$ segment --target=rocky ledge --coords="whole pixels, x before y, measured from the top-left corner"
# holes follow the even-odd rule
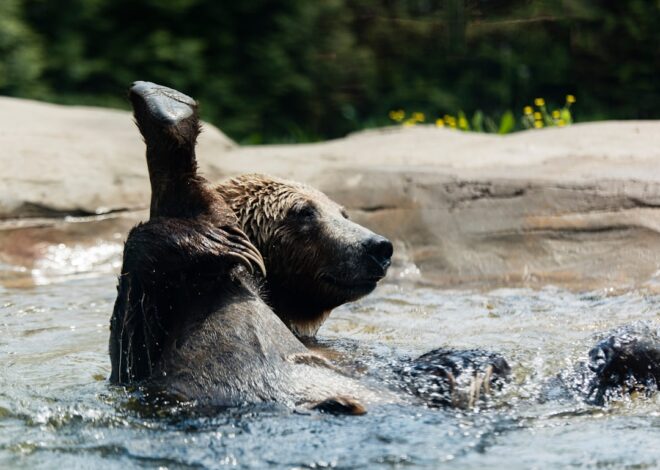
[[[523,132],[506,136],[466,133],[424,126],[374,130],[323,143],[250,147],[238,146],[212,126],[206,124],[198,151],[202,170],[211,180],[248,172],[260,172],[308,182],[345,205],[355,219],[397,242],[397,277],[419,272],[419,280],[443,286],[472,285],[539,285],[550,283],[581,289],[604,287],[655,287],[660,263],[660,121],[609,122]],[[136,220],[143,217],[150,190],[140,137],[128,112],[78,107],[66,107],[0,97],[0,258],[0,263],[28,266],[54,243],[84,244],[117,237]]]

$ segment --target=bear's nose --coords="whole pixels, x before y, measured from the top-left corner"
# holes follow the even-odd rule
[[[390,260],[393,253],[393,245],[389,240],[381,236],[375,235],[363,241],[363,245],[368,255],[369,255],[384,269],[390,266]]]

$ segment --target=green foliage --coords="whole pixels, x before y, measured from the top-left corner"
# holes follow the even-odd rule
[[[507,134],[522,129],[517,125],[514,113],[509,109],[500,116],[498,125],[494,116],[485,116],[481,109],[475,112],[470,123],[464,111],[459,110],[457,116],[445,114],[443,118],[436,118],[435,123],[436,127],[446,127],[463,131],[485,132],[490,133]],[[562,127],[572,124],[573,120],[570,108],[577,101],[573,95],[567,95],[564,107],[549,112],[543,98],[535,98],[536,112],[532,106],[525,106],[520,121],[523,129],[529,129],[547,127]],[[400,109],[390,111],[387,116],[393,121],[407,127],[413,126],[426,121],[426,116],[422,113],[417,111],[413,112],[406,118],[407,114],[405,110]]]
[[[471,130],[470,127],[469,123],[465,114],[462,110],[458,112],[458,116],[457,125],[458,129],[465,131],[467,131]]]
[[[660,118],[660,47],[660,3],[649,0],[501,1],[473,0],[244,0],[237,2],[202,0],[4,0],[0,1],[0,93],[70,103],[84,103],[126,107],[125,90],[134,79],[146,79],[173,86],[200,99],[202,115],[240,141],[253,143],[312,140],[338,136],[363,127],[388,124],[387,112],[392,109],[420,109],[427,117],[449,112],[458,116],[455,125],[500,133],[517,127],[516,119],[506,111],[521,109],[536,96],[557,96],[569,90],[580,97],[580,120],[611,118]],[[542,118],[545,125],[555,121],[551,114]],[[462,122],[459,109],[466,111]]]
[[[41,44],[38,38],[25,23],[22,16],[22,4],[17,0],[1,0],[0,5],[0,93],[9,95],[28,96],[39,96],[43,94],[44,87],[40,80],[43,69],[43,56]]]
[[[510,133],[514,130],[515,126],[515,119],[512,111],[508,110],[502,116],[500,120],[500,124],[498,130],[498,134],[505,134]]]
[[[485,132],[484,125],[484,115],[482,111],[481,110],[477,110],[474,114],[472,120],[472,125],[473,129],[477,132]]]
[[[563,127],[573,123],[573,116],[570,108],[576,100],[573,95],[567,95],[565,104],[560,108],[550,112],[547,107],[544,99],[540,98],[535,99],[533,104],[537,107],[536,112],[533,107],[528,105],[523,110],[524,114],[521,120],[523,127],[527,129],[547,127]]]

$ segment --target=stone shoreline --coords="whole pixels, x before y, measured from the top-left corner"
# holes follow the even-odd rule
[[[354,219],[396,241],[398,266],[415,265],[421,272],[421,279],[439,286],[492,285],[541,285],[550,283],[578,289],[606,287],[655,287],[660,259],[660,121],[631,121],[581,124],[562,129],[546,129],[501,136],[457,132],[425,126],[367,131],[332,141],[315,144],[239,147],[210,124],[205,127],[198,151],[201,169],[211,181],[246,172],[260,172],[311,183],[347,207]],[[0,97],[0,182],[0,263],[28,266],[50,243],[88,244],[123,235],[134,222],[144,217],[149,191],[143,146],[129,113],[95,108],[67,107]]]

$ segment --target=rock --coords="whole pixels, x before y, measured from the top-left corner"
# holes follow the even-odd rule
[[[3,150],[0,155],[0,219],[31,216],[82,215],[148,207],[149,185],[144,156],[144,146],[129,112],[87,107],[68,107],[12,98],[0,97],[0,145]],[[235,147],[234,143],[213,126],[206,125],[199,143],[199,158],[202,170],[212,179],[221,176],[209,162],[214,156]]]
[[[399,275],[410,272],[409,266],[420,268],[422,280],[438,285],[540,285],[551,283],[579,289],[606,287],[655,286],[660,257],[660,121],[577,124],[563,129],[546,129],[503,136],[465,133],[428,127],[387,129],[356,134],[336,141],[313,145],[246,147],[235,150],[241,156],[227,161],[224,168],[231,173],[256,169],[312,183],[349,208],[355,220],[398,242]]]
[[[568,127],[521,132],[505,136],[467,133],[431,127],[389,128],[358,133],[338,140],[314,144],[238,147],[208,124],[200,140],[199,158],[205,174],[211,179],[248,172],[260,172],[307,182],[321,189],[346,206],[357,221],[398,242],[394,277],[420,272],[423,280],[438,285],[500,284],[537,285],[552,283],[580,289],[603,287],[656,286],[660,254],[660,121],[628,121],[579,124]],[[5,150],[0,156],[0,218],[91,214],[142,208],[148,206],[148,186],[143,144],[128,112],[90,108],[66,107],[0,97],[0,142]]]

